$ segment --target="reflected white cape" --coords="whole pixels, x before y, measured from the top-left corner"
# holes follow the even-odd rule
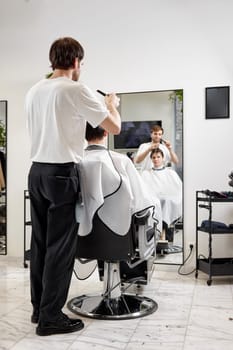
[[[169,225],[173,222],[178,219],[182,216],[182,182],[180,178],[176,172],[170,168],[166,167],[161,169],[156,170],[152,169],[143,171],[142,176],[151,194],[155,196],[155,200],[160,199],[162,211],[162,217],[163,221]]]

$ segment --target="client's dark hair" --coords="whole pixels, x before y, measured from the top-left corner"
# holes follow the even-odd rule
[[[93,128],[87,121],[86,126],[86,132],[85,137],[87,141],[90,141],[96,139],[102,139],[104,137],[104,133],[105,131],[102,127],[98,126],[99,127]]]
[[[164,158],[164,154],[162,150],[160,148],[156,148],[152,150],[150,154],[150,158],[152,158],[153,155],[156,154],[160,153],[163,158]]]

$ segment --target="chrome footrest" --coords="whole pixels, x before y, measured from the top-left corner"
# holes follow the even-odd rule
[[[135,295],[126,294],[122,294],[120,297],[112,299],[100,296],[101,295],[83,295],[72,299],[68,302],[67,306],[70,311],[78,315],[91,318],[100,319],[118,320],[136,318],[145,316],[150,314],[156,311],[158,307],[157,303],[153,300],[147,297]]]

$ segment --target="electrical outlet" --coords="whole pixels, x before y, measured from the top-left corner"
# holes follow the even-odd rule
[[[194,247],[195,246],[193,242],[190,242],[189,244],[189,248],[192,250]]]

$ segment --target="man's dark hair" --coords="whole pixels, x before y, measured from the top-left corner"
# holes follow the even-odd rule
[[[65,38],[60,38],[53,42],[50,49],[49,53],[49,57],[51,64],[52,69],[67,69],[72,68],[74,64],[74,61],[77,57],[80,62],[83,59],[84,55],[84,50],[80,43],[74,39],[70,37],[63,37]]]
[[[102,139],[104,137],[104,133],[105,131],[102,127],[98,126],[99,127],[93,128],[87,121],[86,126],[86,132],[85,137],[87,141],[91,141],[97,139]]]

